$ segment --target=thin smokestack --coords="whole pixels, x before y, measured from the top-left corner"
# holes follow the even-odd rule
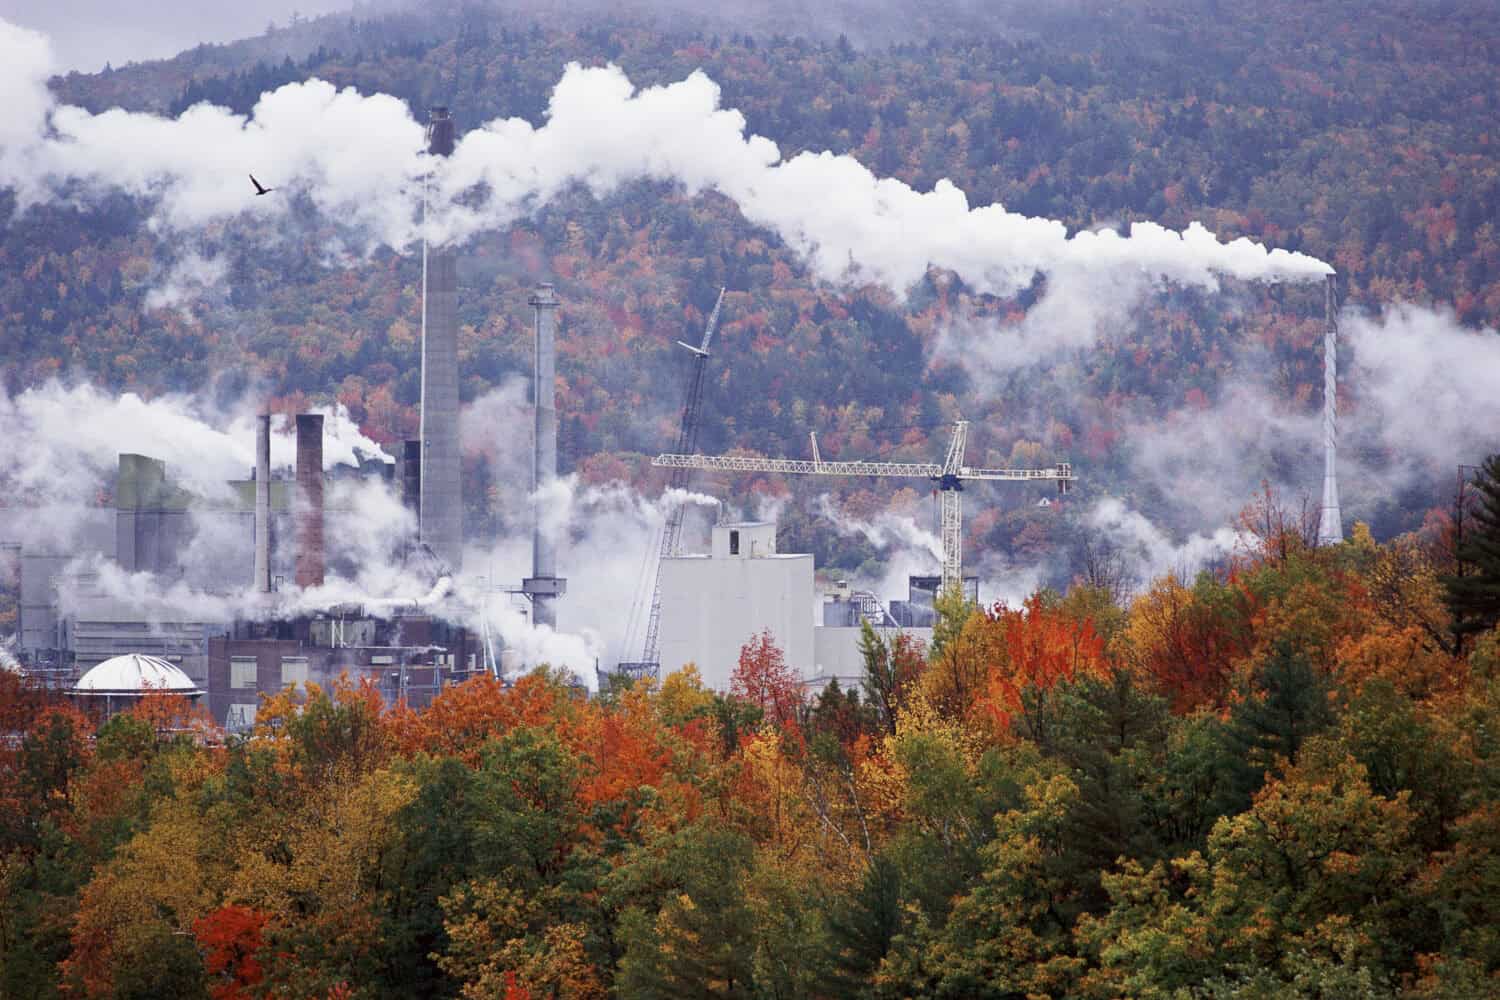
[[[423,311],[422,326],[419,537],[453,572],[459,570],[462,556],[462,510],[459,432],[458,331],[456,308],[456,256],[452,250],[431,247],[423,240]],[[429,154],[448,157],[454,150],[454,125],[446,108],[432,108],[428,132]]]
[[[1324,385],[1325,392],[1323,424],[1324,428],[1325,462],[1323,494],[1318,535],[1318,544],[1337,544],[1343,540],[1336,466],[1337,438],[1337,328],[1336,275],[1328,275],[1325,288]]]
[[[271,416],[266,414],[257,417],[256,439],[255,496],[254,519],[254,587],[259,592],[268,594],[271,590],[270,537],[270,450]]]
[[[529,300],[534,309],[534,377],[533,390],[535,420],[534,443],[533,576],[522,584],[533,600],[533,622],[556,627],[555,598],[565,591],[565,581],[556,577],[555,551],[552,541],[542,532],[540,505],[545,491],[557,478],[557,431],[555,401],[555,344],[556,312],[559,302],[551,283],[541,283]]]
[[[296,418],[296,476],[298,491],[296,520],[298,540],[295,580],[298,586],[305,588],[323,585],[325,569],[324,542],[323,419],[321,414],[299,414]]]

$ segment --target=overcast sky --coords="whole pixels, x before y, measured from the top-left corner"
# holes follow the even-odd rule
[[[38,30],[52,37],[57,71],[73,69],[93,73],[109,62],[117,67],[128,62],[167,57],[203,42],[227,42],[263,33],[271,20],[284,26],[295,11],[305,18],[353,7],[353,0],[263,0],[257,3],[229,3],[222,0],[0,0],[0,18]]]

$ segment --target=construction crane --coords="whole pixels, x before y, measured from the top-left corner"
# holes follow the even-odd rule
[[[687,453],[662,454],[652,461],[653,466],[681,470],[689,469],[737,473],[763,472],[802,475],[921,478],[933,480],[941,498],[942,591],[962,587],[962,524],[961,497],[966,481],[1056,481],[1061,493],[1067,493],[1075,479],[1069,463],[1061,463],[1049,469],[994,469],[974,468],[964,465],[968,422],[961,419],[956,421],[945,459],[941,464],[897,463],[858,461],[823,461],[819,453],[815,434],[811,435],[812,461],[731,456],[709,456]]]
[[[620,672],[633,676],[656,675],[659,671],[659,630],[662,604],[661,575],[662,561],[678,552],[685,512],[685,504],[675,502],[668,510],[661,537],[641,661],[619,664]],[[710,345],[717,326],[726,288],[721,287],[709,317],[700,343],[697,347],[680,340],[676,343],[693,354],[692,365],[680,421],[676,447],[678,452],[691,453],[696,449],[699,426],[699,415],[705,371]],[[680,467],[670,471],[667,487],[668,491],[686,486],[688,467]]]

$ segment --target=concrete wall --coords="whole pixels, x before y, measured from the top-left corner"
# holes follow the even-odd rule
[[[815,689],[820,689],[835,677],[843,688],[857,687],[861,684],[864,673],[864,663],[859,647],[862,631],[861,627],[821,626],[814,630],[815,673],[809,684]],[[929,628],[909,628],[904,630],[888,629],[877,630],[888,640],[896,634],[904,634],[926,645],[930,644],[933,630]]]
[[[0,540],[18,542],[22,547],[20,559],[20,592],[18,630],[21,649],[34,659],[46,651],[61,649],[56,604],[56,582],[65,566],[76,557],[113,556],[115,549],[115,511],[104,508],[86,508],[69,512],[70,527],[66,544],[48,538],[56,526],[57,512],[26,508],[2,508],[0,512]]]
[[[815,660],[813,643],[814,571],[811,554],[733,557],[689,556],[664,559],[661,568],[662,600],[660,659],[663,676],[690,662],[696,664],[707,686],[726,692],[742,646],[763,629],[770,629],[788,664],[805,677],[812,674]]]
[[[164,461],[135,454],[120,454],[115,489],[117,516],[115,559],[128,572],[146,571],[164,575],[175,575],[183,542],[191,533],[190,496],[167,481]]]
[[[216,627],[201,621],[143,621],[138,608],[111,598],[82,596],[77,607],[65,626],[69,648],[73,651],[78,672],[85,672],[93,666],[116,655],[139,653],[159,657],[173,663],[200,687],[204,686],[207,675],[207,637]]]

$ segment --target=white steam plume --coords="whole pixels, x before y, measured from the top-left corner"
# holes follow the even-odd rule
[[[1352,362],[1345,367],[1344,378],[1350,384],[1354,410],[1344,420],[1346,439],[1358,442],[1372,439],[1384,449],[1396,475],[1386,478],[1386,487],[1399,487],[1439,470],[1447,473],[1458,463],[1475,464],[1500,448],[1500,331],[1462,327],[1451,311],[1396,303],[1376,318],[1346,311],[1340,331],[1352,349]],[[1343,462],[1349,450],[1339,452]]]
[[[53,65],[46,37],[0,20],[0,90],[8,99],[0,118],[0,183],[15,189],[23,205],[51,197],[84,198],[107,189],[156,198],[156,224],[178,228],[196,227],[250,210],[271,214],[286,212],[287,198],[249,198],[251,172],[265,183],[304,193],[320,211],[397,245],[409,240],[416,184],[424,169],[424,132],[401,101],[385,95],[366,96],[316,80],[288,85],[262,95],[249,119],[206,104],[191,107],[177,119],[113,109],[97,114],[72,106],[55,104],[44,85]]]
[[[1237,550],[1245,550],[1252,542],[1226,525],[1206,534],[1194,533],[1181,542],[1174,541],[1166,532],[1144,515],[1118,498],[1108,497],[1098,501],[1085,516],[1086,524],[1118,547],[1139,580],[1145,585],[1162,576],[1173,575],[1189,581],[1201,569],[1225,559]]]
[[[1346,309],[1341,322],[1345,353],[1340,479],[1346,516],[1369,520],[1380,504],[1409,489],[1446,490],[1457,463],[1476,464],[1500,445],[1500,333],[1462,327],[1448,310],[1396,304],[1376,318]],[[1288,504],[1316,489],[1322,451],[1321,417],[1312,404],[1292,406],[1274,390],[1254,352],[1245,352],[1232,367],[1236,373],[1206,409],[1185,406],[1157,420],[1132,421],[1120,437],[1133,480],[1154,485],[1169,513],[1189,515],[1202,531],[1229,523],[1265,479]]]
[[[246,478],[254,462],[255,405],[247,402],[226,414],[195,395],[167,394],[148,400],[130,392],[115,397],[91,385],[52,380],[11,397],[0,391],[0,438],[11,443],[0,456],[0,479],[13,497],[52,501],[81,500],[94,497],[107,481],[120,453],[138,453],[166,461],[169,476],[195,492],[211,496],[222,492],[225,481]],[[342,405],[311,409],[324,415],[324,466],[357,465],[361,458],[390,459],[379,445],[364,435]],[[295,457],[295,439],[287,432],[290,422],[279,415],[273,422],[272,462],[276,466],[292,465]]]
[[[146,294],[143,304],[147,310],[180,306],[188,301],[200,297],[205,291],[222,285],[228,271],[227,262],[223,256],[205,257],[195,252],[189,252],[173,264],[163,280]]]
[[[852,156],[807,152],[784,161],[774,141],[747,133],[743,114],[720,106],[720,88],[700,70],[680,82],[637,90],[619,68],[569,65],[550,98],[546,124],[539,127],[520,119],[496,120],[465,134],[451,158],[435,162],[423,152],[423,129],[402,103],[386,95],[366,96],[313,79],[264,94],[248,117],[203,104],[174,119],[114,110],[98,114],[50,102],[42,85],[50,62],[44,37],[0,21],[0,90],[23,95],[1,130],[0,183],[17,189],[23,203],[114,188],[156,199],[156,223],[180,229],[252,211],[283,212],[287,198],[251,198],[245,172],[258,171],[263,182],[304,194],[320,211],[391,247],[407,247],[419,234],[416,209],[424,176],[431,172],[434,198],[427,217],[431,239],[456,240],[512,222],[577,182],[600,194],[638,178],[676,181],[691,193],[714,188],[736,201],[748,220],[775,231],[827,281],[881,284],[901,295],[933,267],[952,270],[978,291],[1007,296],[1029,286],[1038,273],[1065,275],[1093,271],[1213,288],[1220,275],[1255,281],[1318,281],[1332,269],[1314,258],[1238,239],[1226,245],[1197,223],[1178,233],[1152,223],[1135,223],[1127,236],[1112,231],[1068,233],[1062,222],[1010,213],[1000,204],[972,207],[963,191],[945,179],[923,193],[896,179],[878,178]]]
[[[871,521],[851,516],[840,510],[828,493],[823,493],[817,499],[817,513],[832,523],[839,534],[847,536],[860,536],[879,549],[914,550],[926,557],[929,562],[940,565],[942,558],[942,542],[935,533],[918,525],[913,517],[888,510],[880,511]]]
[[[660,527],[670,506],[681,503],[716,507],[716,498],[686,490],[671,490],[654,500],[646,499],[624,484],[580,487],[575,475],[554,480],[543,505],[543,529],[567,555],[567,564],[578,568],[568,574],[567,594],[559,602],[559,630],[532,625],[504,594],[490,597],[491,624],[527,664],[546,662],[575,669],[592,683],[595,658],[602,666],[639,658],[640,650],[628,645],[638,637],[629,635],[627,611],[651,581],[642,578],[641,553],[659,542]],[[466,567],[488,566],[493,585],[516,586],[531,570],[530,537],[514,531],[486,551],[472,551],[465,556]]]

